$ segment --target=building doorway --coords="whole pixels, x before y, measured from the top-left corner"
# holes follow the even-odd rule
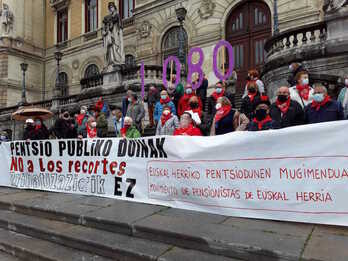
[[[237,87],[236,90],[239,94],[244,91],[248,69],[256,69],[260,70],[265,61],[266,54],[264,50],[264,45],[267,39],[272,36],[272,22],[270,9],[265,2],[253,0],[249,0],[242,3],[233,9],[227,20],[226,27],[226,39],[233,46],[234,50],[235,69],[238,75]]]

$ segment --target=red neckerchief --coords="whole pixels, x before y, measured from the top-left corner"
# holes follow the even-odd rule
[[[300,95],[300,97],[307,101],[309,98],[309,94],[310,90],[309,85],[303,85],[305,86],[300,85],[296,85],[296,89],[297,89]]]
[[[248,92],[248,96],[251,102],[253,102],[255,97],[257,94],[257,92],[253,94],[249,93]]]
[[[78,125],[80,125],[81,126],[83,122],[83,120],[85,116],[85,114],[79,114],[79,116],[78,114],[76,118]]]
[[[174,135],[177,136],[183,135],[185,134],[189,136],[200,136],[201,134],[200,130],[197,128],[196,128],[191,124],[186,128],[179,128],[175,130]]]
[[[104,106],[104,102],[102,101],[98,101],[95,106],[95,107],[97,111],[101,111],[102,110]]]
[[[261,130],[262,130],[263,125],[268,122],[272,121],[271,117],[268,115],[267,114],[266,118],[261,121],[259,121],[255,118],[254,117],[253,122],[257,123],[258,125],[258,129]]]
[[[130,126],[128,125],[124,125],[123,129],[122,127],[120,131],[120,132],[122,136],[125,136]]]
[[[319,110],[321,106],[323,106],[329,102],[330,100],[331,102],[331,100],[330,96],[327,95],[322,102],[319,103],[315,101],[313,101],[311,106],[313,109],[314,107],[317,112]]]
[[[191,97],[195,96],[195,94],[194,93],[188,94],[185,93],[183,97],[183,100],[186,102],[188,102]]]
[[[224,96],[224,90],[222,90],[223,91],[219,94],[215,92],[217,91],[215,91],[212,93],[212,97],[216,100],[215,101],[219,100],[217,99]]]
[[[90,128],[88,124],[87,124],[86,128],[87,130],[88,138],[95,138],[97,136],[97,132],[96,128]]]
[[[161,119],[162,127],[172,116],[170,112],[168,115],[166,115],[162,114]]]
[[[170,102],[171,100],[167,95],[167,98],[165,100],[161,99],[160,100],[161,105],[162,104],[166,104]]]
[[[290,106],[290,100],[291,102],[290,96],[287,101],[282,103],[281,102],[280,103],[278,99],[276,100],[276,104],[277,106],[283,114],[286,114]]]
[[[216,124],[218,122],[227,115],[228,115],[231,110],[231,106],[227,105],[226,105],[222,107],[216,112],[215,119]]]
[[[35,128],[35,130],[37,130],[41,129],[42,125],[36,125]]]

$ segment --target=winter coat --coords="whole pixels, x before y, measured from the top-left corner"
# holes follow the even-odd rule
[[[345,120],[346,119],[348,119],[348,87],[344,87],[340,92],[338,99],[338,102],[342,105],[344,113]]]
[[[132,139],[135,138],[140,138],[141,136],[140,132],[137,129],[133,124],[131,127],[129,127],[126,133],[126,138]],[[122,137],[121,133],[119,136],[120,137]]]
[[[108,133],[108,123],[106,117],[104,113],[100,113],[99,117],[97,119],[97,136],[101,138],[106,137],[107,137]]]
[[[248,127],[248,131],[261,131],[275,129],[279,129],[279,125],[273,120],[268,122],[267,122],[263,125],[261,130],[259,130],[258,125],[259,124],[253,121],[250,122]]]
[[[145,112],[144,107],[142,103],[138,101],[137,101],[133,104],[131,103],[128,105],[127,116],[132,118],[134,124],[138,130],[141,130],[142,128],[141,123],[142,125],[142,121],[145,116]]]
[[[318,111],[310,104],[305,108],[305,122],[309,124],[325,122],[343,120],[344,118],[343,108],[339,102],[332,100],[320,107]]]
[[[172,115],[172,117],[166,121],[164,125],[163,126],[161,120],[158,122],[156,130],[156,136],[161,135],[165,135],[172,136],[174,132],[178,127],[179,129],[179,121],[177,116],[176,115]]]
[[[72,120],[67,120],[59,118],[60,119],[57,119],[52,129],[52,131],[57,139],[70,139],[77,138],[77,130],[75,124],[76,123]],[[74,125],[74,127],[71,126]]]
[[[313,95],[314,89],[310,87],[309,96],[308,100],[306,100],[302,99],[296,87],[297,86],[294,86],[290,88],[289,89],[291,100],[297,101],[300,105],[303,109],[304,108],[308,105],[313,101]]]
[[[249,120],[252,120],[254,117],[254,104],[256,104],[260,98],[259,92],[254,98],[252,102],[248,95],[242,99],[242,103],[240,112],[244,114],[248,117]]]
[[[158,102],[160,98],[159,96],[160,96],[158,91],[156,88],[156,91],[153,91],[149,90],[148,94],[147,101],[149,105],[154,105]]]
[[[176,109],[174,103],[171,101],[166,104],[162,104],[159,102],[157,102],[155,107],[154,114],[154,119],[156,123],[159,121],[162,115],[163,109],[163,107],[167,105],[168,106],[171,108],[171,113],[174,115],[176,115]]]
[[[30,140],[45,140],[49,139],[49,132],[47,128],[44,124],[42,124],[40,129],[36,129],[35,127],[26,128],[24,132],[23,139],[25,140],[29,139]]]
[[[276,103],[273,103],[270,107],[270,115],[273,120],[276,121],[280,128],[285,128],[304,124],[304,112],[301,106],[298,102],[291,100],[290,102],[290,106],[288,110],[283,116],[281,111],[278,107]]]
[[[221,119],[220,120],[220,121],[216,123],[214,119],[210,134],[212,136],[217,135],[221,135],[236,131],[245,131],[249,123],[249,119],[243,114],[234,109],[231,109],[231,110],[228,115],[227,115]]]
[[[197,96],[200,97],[201,100],[204,101],[206,100],[207,94],[208,85],[208,81],[207,79],[203,79],[203,81],[201,85],[196,91]]]
[[[77,133],[80,135],[82,135],[82,133],[86,132],[86,125],[88,120],[88,116],[89,115],[85,114],[81,125],[76,121]]]

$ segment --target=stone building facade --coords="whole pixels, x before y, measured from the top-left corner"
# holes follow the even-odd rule
[[[104,59],[101,32],[102,19],[107,13],[108,0],[1,0],[0,4],[3,11],[6,4],[13,16],[9,26],[2,24],[0,42],[0,107],[7,107],[15,105],[20,101],[22,77],[20,63],[24,62],[29,64],[26,76],[28,101],[33,102],[53,98],[58,68],[53,54],[58,50],[63,53],[60,70],[62,80],[66,86],[61,95],[75,95],[81,92],[81,80],[103,70]],[[227,39],[239,47],[234,49],[242,76],[248,66],[259,67],[264,63],[263,43],[272,35],[274,4],[273,0],[192,0],[188,1],[174,0],[116,0],[116,4],[122,11],[124,31],[125,54],[128,62],[143,62],[148,65],[161,65],[165,56],[177,53],[177,29],[179,25],[175,11],[179,7],[185,7],[187,12],[184,28],[186,32],[186,50],[198,46],[204,50],[205,61],[203,67],[212,82],[217,81],[212,72],[212,56],[213,48],[220,39]],[[324,0],[278,0],[279,26],[281,31],[323,20],[322,8]],[[248,31],[254,25],[255,31]],[[231,29],[234,23],[235,29]]]

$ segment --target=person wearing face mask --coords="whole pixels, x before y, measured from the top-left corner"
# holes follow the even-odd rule
[[[257,70],[253,69],[248,71],[247,84],[246,84],[244,93],[242,97],[243,98],[247,97],[249,94],[248,89],[248,85],[252,83],[255,83],[256,85],[257,92],[261,94],[259,95],[263,95],[265,93],[265,89],[264,84],[259,78],[259,73]]]
[[[317,84],[314,89],[313,98],[313,102],[305,108],[305,122],[309,124],[317,123],[334,121],[343,120],[344,116],[343,109],[340,103],[331,99],[327,92],[327,88],[320,84]]]
[[[145,112],[143,103],[140,101],[135,93],[133,93],[130,98],[130,102],[128,106],[127,114],[125,114],[129,117],[131,117],[136,128],[141,132],[142,130],[142,120],[143,120],[145,116]]]
[[[216,105],[218,98],[225,96],[225,91],[223,85],[224,84],[220,81],[221,82],[216,83],[215,87],[215,91],[212,93],[208,99],[208,112],[207,112],[209,119],[210,124],[208,125],[211,125],[214,117],[216,113]]]
[[[85,106],[81,106],[80,112],[81,113],[77,115],[75,120],[76,124],[77,132],[78,134],[83,133],[86,131],[86,126],[88,119],[89,115],[87,113],[87,107]]]
[[[284,128],[304,124],[304,112],[301,106],[297,101],[291,100],[290,95],[289,88],[285,86],[278,88],[277,96],[277,100],[270,106],[270,117],[275,121],[276,121],[280,128]]]
[[[258,90],[257,84],[255,82],[251,82],[247,85],[247,89],[248,91],[247,96],[242,99],[241,109],[240,111],[247,116],[249,120],[252,120],[254,117],[254,104],[259,101],[260,97],[260,94]]]
[[[344,86],[341,90],[338,98],[338,102],[340,102],[343,108],[344,114],[344,118],[347,119],[348,119],[348,76],[346,76],[344,80]]]
[[[54,135],[57,139],[67,139],[76,138],[77,136],[77,131],[74,122],[71,120],[70,115],[68,111],[65,111],[60,114],[58,119],[56,120],[54,125],[52,129],[52,131]]]
[[[289,89],[291,99],[298,102],[301,106],[303,108],[304,108],[313,101],[313,89],[309,84],[309,75],[307,71],[301,70],[303,71],[301,71],[297,73],[295,78],[297,82],[297,85],[290,88]]]
[[[165,106],[160,120],[157,126],[156,131],[156,135],[167,135],[172,136],[176,128],[177,129],[179,126],[179,121],[177,116],[172,114],[171,112],[171,108],[169,106]]]
[[[97,138],[97,123],[94,117],[89,117],[86,126],[86,132],[81,135],[85,138]]]
[[[297,73],[301,71],[304,71],[304,68],[301,63],[291,63],[289,67],[289,73],[290,73],[287,81],[290,85],[291,86],[295,86],[297,83],[296,78],[295,78]]]
[[[194,113],[197,113],[201,119],[202,115],[202,108],[200,106],[200,98],[197,96],[193,96],[189,99],[188,104],[188,106],[186,110],[186,111],[190,110]]]
[[[131,118],[127,116],[127,117],[124,118],[124,126],[125,127],[121,128],[120,135],[120,137],[125,138],[133,139],[134,138],[140,138],[141,136],[140,132],[137,129],[133,124],[133,122],[132,118]]]
[[[180,118],[180,122],[179,126],[180,127],[175,130],[173,135],[176,136],[202,136],[200,129],[199,129],[194,126],[192,118],[190,113],[186,112],[184,112]]]
[[[243,114],[239,113],[237,110],[233,109],[230,100],[226,97],[220,97],[216,105],[216,110],[217,110],[211,129],[210,136],[221,135],[236,131],[244,131],[248,125],[249,121],[247,117]]]
[[[173,115],[176,115],[176,109],[174,104],[171,100],[166,90],[162,90],[160,94],[160,101],[157,102],[155,107],[154,114],[154,119],[157,127],[158,122],[159,122],[162,115],[164,106],[169,106]]]
[[[278,129],[279,127],[275,121],[273,121],[269,114],[269,110],[270,102],[268,97],[266,96],[262,96],[258,99],[257,103],[254,104],[255,113],[253,114],[255,115],[253,119],[249,124],[248,129],[250,131],[260,131],[274,129]]]
[[[27,140],[27,141],[32,139],[34,132],[35,128],[34,121],[33,119],[27,119],[25,123],[25,125],[23,135],[23,140]]]
[[[35,118],[34,121],[34,129],[31,134],[32,134],[31,138],[28,139],[35,140],[44,140],[49,139],[49,132],[47,128],[44,124],[41,118]]]
[[[178,106],[178,116],[180,117],[185,111],[189,110],[189,102],[190,98],[195,97],[197,98],[198,102],[198,107],[201,111],[202,109],[202,103],[201,101],[196,95],[192,88],[192,85],[188,84],[187,84],[185,88],[185,94],[180,98]]]

